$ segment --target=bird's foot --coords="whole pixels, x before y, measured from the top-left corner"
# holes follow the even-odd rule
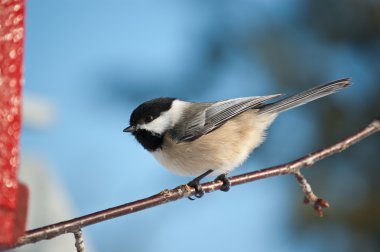
[[[200,182],[201,181],[193,179],[195,180],[190,181],[187,185],[194,188],[195,190],[195,194],[193,195],[197,198],[202,198],[205,193],[200,184]],[[189,195],[188,199],[193,200],[195,200],[195,198],[193,198],[190,196]]]
[[[227,174],[222,174],[216,177],[215,181],[219,180],[223,182],[222,187],[221,186],[220,190],[226,192],[230,190],[231,184],[230,180],[227,178]]]
[[[205,177],[214,171],[211,169],[190,181],[187,185],[194,188],[195,190],[195,194],[193,195],[197,198],[202,198],[205,193],[200,184],[200,181]],[[189,196],[188,198],[191,200],[195,200],[195,199]]]

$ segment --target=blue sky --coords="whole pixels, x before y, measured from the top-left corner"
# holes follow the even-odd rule
[[[227,28],[236,31],[237,35],[244,34],[246,29],[255,29],[259,37],[264,22],[284,22],[284,27],[292,25],[292,14],[302,7],[301,1],[240,1],[232,3],[223,2],[220,8],[214,2],[192,1],[95,1],[28,1],[25,62],[25,96],[38,95],[49,101],[56,113],[54,125],[43,131],[27,128],[23,131],[22,148],[24,153],[31,152],[47,160],[54,174],[61,180],[71,199],[77,216],[82,215],[155,194],[165,188],[172,188],[191,179],[173,175],[163,168],[130,136],[122,133],[122,129],[128,125],[130,111],[144,100],[161,96],[173,96],[196,101],[205,101],[252,95],[263,95],[288,92],[279,88],[258,58],[251,61],[232,47],[223,62],[206,74],[200,71],[208,65],[205,55],[210,43]],[[217,192],[193,202],[184,200],[85,228],[84,233],[93,244],[96,251],[193,251],[198,248],[203,250],[212,248],[221,251],[304,251],[320,251],[320,246],[312,231],[299,240],[292,231],[291,204],[301,204],[302,196],[292,178],[279,177],[257,182],[232,189],[228,194]],[[317,112],[316,107],[298,109],[281,116],[270,130],[268,141],[234,174],[281,163],[311,151],[315,129],[313,113]],[[355,55],[340,48],[341,57],[336,59],[336,68],[331,70],[331,78],[347,77],[347,72],[360,77],[365,75],[365,69],[351,66],[337,67]],[[322,45],[305,33],[304,38],[313,41],[316,48]],[[341,245],[337,234],[335,246]],[[329,97],[340,102],[342,97]],[[320,84],[309,82],[310,86]],[[270,153],[276,153],[276,160]]]

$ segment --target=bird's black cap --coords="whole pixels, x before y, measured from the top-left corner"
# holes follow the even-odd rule
[[[166,97],[162,98],[157,98],[143,103],[136,108],[132,113],[130,119],[130,126],[135,126],[140,123],[146,123],[153,120],[158,117],[159,117],[161,113],[169,110],[170,109],[175,98],[171,98]]]

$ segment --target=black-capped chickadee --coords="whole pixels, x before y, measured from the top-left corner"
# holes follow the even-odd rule
[[[173,98],[158,98],[143,103],[134,110],[130,118],[130,126],[122,130],[133,134],[140,144],[147,150],[165,167],[178,175],[191,176],[197,177],[187,184],[194,187],[196,192],[195,197],[202,197],[204,193],[200,185],[200,180],[209,175],[217,175],[216,180],[220,180],[224,183],[221,190],[229,191],[230,183],[226,175],[245,161],[254,148],[258,147],[263,142],[266,130],[279,113],[331,94],[350,85],[351,79],[347,78],[338,80],[319,86],[289,97],[270,103],[265,102],[283,95],[279,94],[264,96],[256,96],[231,99],[214,102],[199,103],[189,102]]]

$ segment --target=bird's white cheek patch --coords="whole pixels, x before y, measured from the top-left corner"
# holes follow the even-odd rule
[[[167,112],[164,112],[157,118],[151,122],[146,124],[140,125],[139,128],[142,129],[159,134],[162,134],[170,125],[169,116]]]
[[[182,101],[178,100],[174,100],[172,106],[168,111],[163,112],[160,116],[151,122],[149,123],[138,126],[138,128],[147,130],[148,131],[158,134],[162,134],[167,130],[174,126],[180,119],[184,111],[184,109],[190,104],[187,102]]]

